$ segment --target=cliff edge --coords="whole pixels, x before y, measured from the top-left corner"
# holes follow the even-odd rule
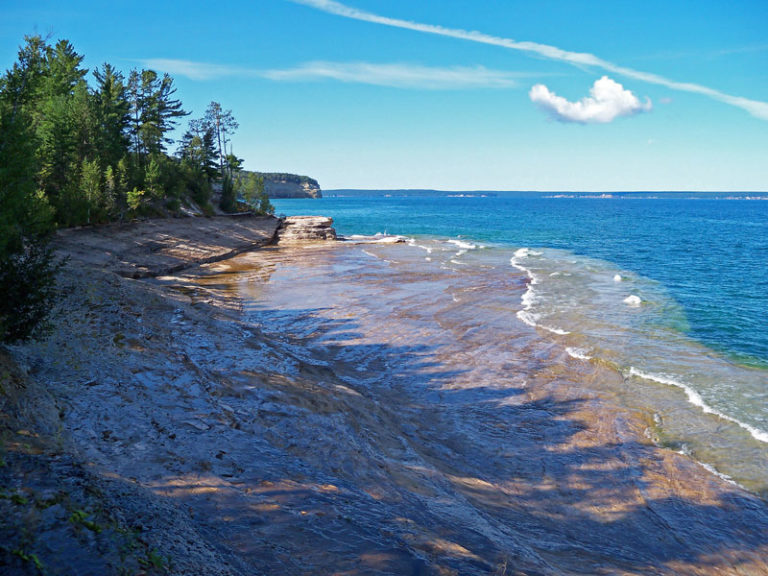
[[[316,180],[305,176],[293,174],[281,173],[262,173],[256,172],[264,178],[265,190],[269,198],[322,198],[321,188]]]

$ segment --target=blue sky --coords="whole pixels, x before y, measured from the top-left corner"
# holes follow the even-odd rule
[[[25,34],[37,33],[70,40],[91,69],[106,61],[127,72],[134,67],[150,67],[173,74],[180,98],[196,118],[212,99],[233,111],[241,126],[232,143],[248,169],[303,173],[317,178],[323,188],[428,188],[462,190],[768,190],[768,1],[678,1],[452,0],[421,2],[397,0],[265,0],[171,4],[156,1],[70,2],[5,0],[0,7],[0,68],[10,68]]]

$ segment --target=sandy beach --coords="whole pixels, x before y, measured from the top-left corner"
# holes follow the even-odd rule
[[[712,474],[689,457],[655,444],[647,415],[627,408],[604,384],[615,372],[567,356],[548,339],[516,319],[526,279],[500,270],[484,274],[481,287],[471,272],[416,263],[407,246],[323,242],[274,247],[275,219],[175,219],[173,231],[156,222],[132,228],[68,231],[61,251],[70,257],[60,280],[66,288],[50,339],[10,350],[23,371],[5,379],[2,467],[6,542],[35,552],[50,574],[80,573],[261,574],[744,574],[768,574],[768,504],[756,496]],[[35,573],[36,568],[16,555],[12,573]],[[83,529],[72,530],[74,509],[82,510]],[[503,342],[486,337],[490,331],[507,335]],[[134,543],[130,553],[119,552],[125,542]],[[98,532],[83,522],[102,523]]]

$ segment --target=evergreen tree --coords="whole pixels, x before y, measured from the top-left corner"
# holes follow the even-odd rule
[[[130,72],[126,88],[129,107],[129,126],[130,148],[133,155],[135,165],[140,165],[140,159],[144,157],[140,138],[140,134],[142,122],[142,115],[144,106],[140,91],[141,87],[141,83],[139,73],[135,68]]]
[[[201,174],[210,181],[218,175],[218,171],[216,165],[216,149],[214,143],[214,133],[205,123],[203,119],[198,119],[189,121],[189,128],[182,138],[179,148],[177,153],[182,160],[199,169]]]
[[[34,84],[35,90],[26,101],[36,139],[36,154],[38,166],[37,184],[56,210],[56,220],[66,225],[87,223],[91,209],[88,199],[83,196],[79,187],[83,162],[94,160],[97,154],[95,135],[98,125],[92,100],[85,78],[87,71],[81,67],[83,56],[79,55],[68,41],[62,40],[52,47],[35,37],[29,40],[25,52],[37,50],[44,55],[39,69],[39,78]]]
[[[237,195],[235,189],[235,184],[233,178],[229,173],[226,172],[222,180],[220,207],[224,212],[237,212]]]
[[[139,73],[135,69],[129,76],[127,91],[129,96],[130,128],[133,151],[139,166],[144,167],[150,154],[165,153],[167,144],[174,142],[167,134],[175,127],[178,118],[189,114],[182,109],[181,102],[172,98],[176,91],[172,79],[167,73],[161,78],[154,70],[143,70]]]
[[[230,136],[240,127],[236,120],[235,120],[231,110],[224,111],[218,102],[212,101],[209,105],[205,114],[204,121],[206,128],[212,132],[215,138],[218,150],[219,162],[219,167],[222,177],[225,175],[227,150],[226,147],[230,140]]]
[[[0,295],[0,342],[6,343],[26,340],[44,333],[47,318],[55,292],[55,274],[57,269],[49,243],[52,226],[51,211],[42,197],[36,193],[37,164],[35,154],[35,140],[29,106],[41,78],[43,45],[39,37],[27,38],[27,44],[19,51],[19,60],[10,71],[0,78]]]
[[[71,95],[75,89],[84,79],[87,73],[86,69],[81,68],[81,64],[84,57],[76,52],[70,42],[66,40],[59,40],[54,47],[47,47],[46,54],[47,70],[45,88],[48,96],[62,96]]]
[[[98,147],[102,170],[106,171],[108,167],[115,169],[120,161],[126,154],[130,143],[128,135],[130,116],[130,107],[123,75],[117,71],[109,64],[105,63],[101,69],[95,70],[93,74],[98,84],[93,92],[98,124]]]
[[[48,242],[55,225],[96,224],[127,215],[163,214],[180,207],[184,194],[191,196],[202,208],[208,210],[213,180],[221,179],[222,193],[221,206],[228,211],[236,211],[238,194],[263,213],[273,210],[263,191],[263,180],[241,175],[242,160],[234,156],[230,140],[238,125],[230,110],[223,110],[219,103],[211,102],[203,118],[191,121],[174,159],[165,152],[172,142],[170,134],[180,118],[187,114],[174,96],[176,91],[171,77],[151,70],[131,71],[127,79],[111,65],[106,63],[93,72],[94,86],[89,87],[82,57],[66,39],[51,45],[39,36],[28,36],[20,48],[14,66],[0,77],[0,292],[5,297],[0,303],[0,342],[24,339],[41,332],[53,293],[55,266]]]

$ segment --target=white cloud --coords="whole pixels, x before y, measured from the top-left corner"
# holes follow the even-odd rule
[[[386,17],[354,8],[333,0],[291,0],[291,1],[333,14],[352,19],[431,34],[449,37],[536,54],[553,60],[562,61],[577,66],[592,66],[616,74],[649,83],[664,86],[674,90],[700,94],[745,110],[757,118],[768,120],[768,103],[731,95],[698,84],[674,81],[658,75],[620,66],[588,53],[571,52],[553,46],[531,42],[514,40],[490,35],[479,32],[456,29]]]
[[[518,78],[531,76],[526,74],[489,69],[481,66],[467,67],[431,67],[420,65],[396,63],[342,62],[309,62],[290,68],[261,70],[181,60],[160,58],[141,60],[143,66],[198,81],[206,81],[226,77],[256,77],[279,81],[313,81],[328,80],[403,88],[441,90],[476,88],[507,88],[516,86]]]
[[[401,63],[388,64],[361,62],[346,63],[342,62],[310,62],[294,68],[278,70],[268,70],[262,73],[264,77],[279,81],[305,81],[329,79],[345,82],[404,88],[432,89],[436,90],[447,89],[478,88],[502,88],[515,86],[518,75],[508,72],[488,69],[481,66],[471,67],[431,67]]]
[[[593,123],[608,123],[622,116],[629,116],[648,111],[653,107],[648,99],[644,104],[630,91],[625,89],[622,85],[604,75],[595,82],[590,90],[590,95],[576,102],[572,102],[552,92],[543,84],[537,84],[531,88],[529,95],[531,100],[557,120],[584,124]]]
[[[185,60],[171,59],[155,58],[140,60],[142,66],[168,73],[175,76],[182,76],[194,80],[204,81],[233,76],[255,76],[254,71],[248,69],[216,64],[210,64]]]

